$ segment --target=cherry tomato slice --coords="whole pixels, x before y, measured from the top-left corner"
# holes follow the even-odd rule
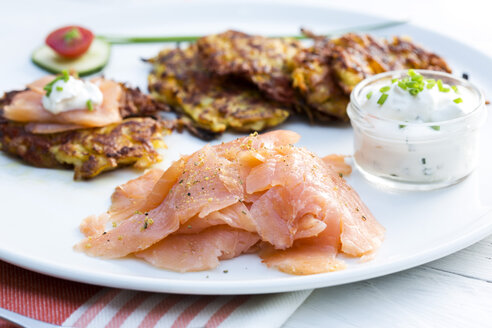
[[[80,56],[88,50],[94,38],[94,34],[89,30],[79,26],[67,26],[58,29],[50,33],[47,37],[45,43],[61,56],[69,58],[75,58]]]

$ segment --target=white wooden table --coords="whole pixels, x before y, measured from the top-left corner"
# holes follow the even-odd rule
[[[302,306],[291,316],[284,326],[291,328],[314,327],[473,327],[492,327],[492,235],[480,242],[466,249],[442,259],[413,269],[383,277],[349,285],[315,290]],[[395,18],[403,18],[410,19],[412,23],[449,35],[486,53],[492,55],[492,3],[474,0],[460,1],[415,1],[403,2],[375,0],[367,1],[356,0],[349,3],[338,1],[329,1],[334,7],[359,11]]]

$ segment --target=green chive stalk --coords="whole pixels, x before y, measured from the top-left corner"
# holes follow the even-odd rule
[[[192,42],[197,40],[203,36],[192,36],[191,35],[185,36],[171,36],[139,37],[127,37],[119,36],[99,35],[98,37],[112,44],[123,44],[146,43],[165,43],[188,42]],[[323,36],[330,37],[350,32],[364,32],[382,29],[400,25],[407,23],[407,21],[390,21],[382,23],[356,26],[350,28],[338,29],[323,35]],[[289,36],[269,36],[273,38],[292,38],[300,40],[309,39],[309,37],[305,35],[293,35]]]

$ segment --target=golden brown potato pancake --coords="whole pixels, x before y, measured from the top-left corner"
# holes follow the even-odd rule
[[[168,123],[149,117],[135,117],[138,116],[156,116],[158,110],[165,110],[166,106],[158,103],[138,90],[123,85],[124,93],[119,110],[123,117],[134,117],[125,119],[121,122],[98,128],[88,128],[49,134],[37,134],[29,132],[28,124],[15,122],[7,120],[2,116],[3,107],[10,103],[15,94],[22,91],[14,91],[6,93],[0,100],[0,150],[15,156],[34,166],[49,168],[74,168],[74,180],[93,178],[104,171],[115,169],[122,166],[132,165],[138,168],[145,168],[161,160],[155,148],[163,146],[162,135],[171,131]]]
[[[327,122],[332,121],[337,117],[344,117],[347,104],[348,104],[348,98],[336,81],[333,73],[333,69],[327,64],[323,52],[324,48],[324,44],[319,45],[317,41],[312,47],[306,48],[300,51],[295,59],[295,68],[292,73],[293,86],[298,90],[305,104],[303,107],[305,113],[307,114],[311,121],[316,120]]]
[[[0,145],[2,150],[18,157],[24,161],[36,167],[54,168],[74,168],[74,180],[89,179],[94,177],[105,171],[112,170],[122,166],[132,165],[137,168],[145,168],[160,161],[160,157],[155,148],[162,144],[162,133],[166,131],[160,122],[151,118],[129,118],[121,122],[103,127],[77,130],[51,134],[34,134],[26,131],[23,124],[4,121],[0,123]]]
[[[214,74],[207,69],[200,56],[196,45],[191,45],[185,49],[166,49],[160,52],[157,57],[147,60],[153,64],[153,69],[149,76],[149,90],[154,98],[170,105],[177,110],[187,115],[202,129],[215,133],[222,133],[228,128],[238,131],[259,131],[282,123],[289,115],[289,111],[277,102],[267,99],[251,84],[241,80]]]
[[[211,70],[220,75],[235,75],[243,77],[252,82],[270,98],[288,104],[294,104],[296,100],[295,91],[292,86],[290,74],[292,61],[301,48],[300,42],[294,39],[286,38],[269,38],[230,30],[223,33],[203,37],[197,41],[198,48],[206,64]]]

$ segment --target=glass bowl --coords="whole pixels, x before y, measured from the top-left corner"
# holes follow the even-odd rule
[[[453,119],[443,121],[426,123],[412,123],[385,118],[363,111],[361,107],[366,88],[376,83],[395,78],[401,78],[407,75],[406,71],[392,71],[378,74],[364,80],[355,87],[351,94],[347,110],[354,132],[354,158],[356,166],[363,175],[370,181],[379,185],[393,189],[408,190],[429,190],[441,188],[458,183],[469,175],[477,166],[479,155],[479,130],[486,118],[485,102],[483,93],[474,85],[468,81],[446,73],[427,70],[414,70],[426,79],[441,79],[444,83],[468,89],[474,97],[473,109],[464,115]]]

